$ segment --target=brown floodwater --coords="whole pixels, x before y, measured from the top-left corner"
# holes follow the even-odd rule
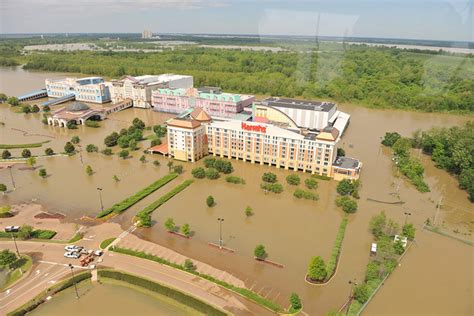
[[[460,125],[474,117],[371,109],[341,104],[340,109],[351,114],[351,123],[341,142],[348,156],[356,157],[364,163],[361,179],[363,185],[358,212],[350,217],[337,273],[330,283],[324,286],[307,285],[303,279],[311,256],[319,255],[328,260],[338,227],[343,215],[334,205],[336,183],[332,181],[319,181],[319,201],[301,201],[292,196],[294,188],[285,184],[285,191],[279,195],[263,193],[259,186],[262,173],[271,169],[283,183],[288,171],[233,160],[235,174],[247,180],[245,185],[227,184],[223,178],[216,180],[197,180],[187,189],[158,209],[152,216],[156,223],[151,229],[137,230],[138,235],[230,272],[245,280],[247,285],[261,294],[286,306],[289,294],[294,291],[301,295],[306,313],[319,315],[342,305],[347,298],[350,278],[362,281],[372,239],[367,229],[370,218],[382,210],[402,225],[405,218],[404,212],[412,212],[410,219],[419,230],[427,217],[433,219],[436,209],[436,202],[443,197],[437,222],[447,230],[455,231],[467,239],[472,239],[474,205],[468,201],[466,192],[458,189],[456,179],[434,165],[428,157],[421,155],[425,165],[426,180],[432,191],[423,195],[393,172],[390,151],[380,145],[380,139],[386,131],[397,131],[408,137],[415,129],[428,129],[435,126]],[[51,176],[43,180],[35,172],[15,166],[13,173],[18,189],[3,197],[2,204],[35,200],[50,210],[62,212],[71,220],[97,213],[100,207],[97,187],[101,187],[106,208],[167,173],[166,160],[161,157],[149,157],[161,161],[160,168],[138,160],[149,142],[144,142],[141,149],[133,153],[133,158],[123,160],[116,156],[108,157],[98,154],[83,153],[72,157],[54,157],[38,159],[37,165],[43,166]],[[50,140],[44,147],[31,149],[33,153],[42,153],[47,146],[59,152],[72,136],[78,135],[84,148],[89,142],[103,148],[104,136],[128,126],[135,116],[150,124],[161,123],[171,116],[140,109],[130,109],[113,114],[96,129],[81,126],[76,131],[42,125],[40,114],[16,114],[3,104],[0,108],[0,121],[6,124],[0,127],[0,143],[27,143]],[[65,76],[65,74],[27,72],[17,68],[0,68],[0,90],[8,94],[19,94],[42,86],[44,78]],[[184,163],[185,173],[171,183],[152,194],[114,220],[127,227],[135,213],[190,176],[190,170],[203,162]],[[413,269],[423,269],[429,256],[440,255],[429,245],[437,239],[428,235],[405,257]],[[404,285],[409,286],[428,298],[436,292],[436,288],[418,279],[415,272],[401,286],[396,275],[387,282],[397,284],[401,298]],[[179,227],[187,222],[195,233],[190,241],[174,237],[164,232],[163,221],[171,216]],[[264,244],[271,260],[283,264],[285,268],[278,268],[253,261],[253,249],[258,244]],[[219,236],[218,216],[224,218],[223,233],[226,246],[235,250],[234,254],[220,252],[206,245],[209,241],[218,242]],[[460,299],[456,286],[444,298],[462,305],[461,310],[472,308],[471,300]],[[454,241],[443,255],[465,250],[472,253],[472,248]],[[415,310],[416,301],[409,301],[401,307],[400,314]],[[462,265],[458,273],[464,273],[472,288],[473,272]],[[381,306],[397,298],[381,295],[374,300]],[[10,186],[10,174],[5,170],[0,170],[1,181]],[[215,197],[216,205],[210,209],[204,201],[209,194]],[[373,202],[367,199],[389,202],[398,201],[397,194],[405,204],[396,205]],[[247,219],[244,213],[246,206],[252,207],[254,215]],[[90,164],[96,173],[89,177],[84,170]],[[436,301],[425,311],[436,310],[436,305],[444,302]],[[112,178],[116,174],[122,181],[116,183]],[[22,150],[11,150],[16,156]],[[385,312],[380,307],[377,312]],[[469,263],[472,268],[472,255]]]
[[[73,316],[86,315],[153,315],[162,316],[171,315],[178,316],[201,315],[200,313],[184,305],[178,303],[162,295],[145,291],[139,291],[125,286],[112,284],[96,284],[92,285],[88,284],[80,284],[79,289],[80,298],[78,300],[72,287],[56,295],[49,301],[45,303],[33,311],[31,315],[39,316],[44,315],[69,315]]]

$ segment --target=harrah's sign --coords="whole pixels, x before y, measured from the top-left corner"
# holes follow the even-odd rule
[[[257,132],[266,133],[266,128],[265,126],[257,125],[249,125],[243,122],[241,124],[241,128],[244,130],[249,131],[253,131]]]

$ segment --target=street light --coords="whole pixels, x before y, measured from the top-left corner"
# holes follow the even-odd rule
[[[408,224],[407,223],[408,216],[412,215],[412,213],[408,212],[404,212],[405,216],[405,221],[404,225]]]
[[[70,262],[68,265],[71,270],[72,279],[75,289],[76,295],[76,299],[79,299],[79,296],[77,287],[76,282],[74,278],[73,266]]]
[[[220,225],[220,235],[219,244],[219,248],[222,249],[223,245],[222,230],[222,224],[224,220],[223,218],[219,218],[217,219]]]
[[[19,228],[13,227],[8,227],[10,228],[5,228],[5,232],[10,232],[15,246],[18,257],[20,258],[20,254],[19,251],[14,234],[14,232],[18,232],[19,230]]]
[[[102,213],[104,210],[102,198],[101,191],[104,189],[97,187],[97,191],[99,192],[99,196],[101,208]]]
[[[349,299],[347,305],[346,311],[346,315],[348,315],[349,310],[353,295],[353,287],[358,285],[358,283],[354,280],[355,281],[349,280],[348,283],[351,287],[350,288]]]
[[[11,180],[13,188],[13,190],[16,190],[16,188],[12,172],[12,166],[8,166],[8,168],[10,172]]]

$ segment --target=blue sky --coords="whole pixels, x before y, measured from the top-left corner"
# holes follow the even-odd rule
[[[402,0],[396,1],[376,0],[366,1],[352,0],[312,1],[304,0],[115,0],[0,0],[0,33],[103,32],[141,32],[144,28],[159,33],[217,33],[240,34],[307,35],[378,37],[474,41],[473,10],[473,0]]]

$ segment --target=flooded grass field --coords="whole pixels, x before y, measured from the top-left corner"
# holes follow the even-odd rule
[[[368,222],[373,215],[385,209],[387,216],[402,224],[405,218],[404,212],[411,211],[409,221],[414,222],[418,231],[417,244],[410,249],[400,268],[389,279],[366,311],[371,314],[445,314],[447,304],[456,304],[458,314],[468,314],[472,307],[473,262],[473,247],[421,230],[423,222],[435,215],[437,201],[443,196],[443,204],[437,220],[445,229],[471,241],[474,224],[474,211],[465,191],[458,189],[457,181],[443,170],[437,169],[429,158],[421,154],[425,167],[425,178],[432,191],[422,195],[393,171],[390,150],[380,145],[380,138],[388,131],[397,131],[406,137],[417,129],[428,129],[434,126],[460,125],[473,117],[438,114],[367,109],[350,105],[341,105],[340,109],[351,114],[351,123],[341,141],[347,155],[360,159],[364,164],[361,176],[362,186],[357,213],[350,216],[337,272],[329,284],[323,286],[309,285],[303,280],[311,256],[321,255],[327,262],[343,215],[334,205],[336,181],[319,181],[319,201],[296,200],[293,196],[294,187],[287,185],[284,178],[293,172],[234,160],[234,174],[245,178],[246,185],[228,184],[223,177],[217,180],[196,180],[191,186],[156,210],[152,217],[156,224],[150,229],[138,229],[135,234],[227,271],[245,280],[248,287],[286,307],[290,292],[297,292],[302,298],[305,312],[315,316],[337,309],[346,301],[350,288],[347,282],[355,278],[362,281],[372,239],[368,231]],[[12,171],[17,189],[2,197],[1,204],[34,201],[44,205],[47,210],[64,213],[68,220],[76,221],[84,215],[95,216],[100,209],[97,187],[101,187],[105,208],[125,198],[167,173],[166,158],[147,155],[148,163],[138,161],[150,142],[145,140],[129,159],[123,160],[116,155],[108,157],[98,153],[83,153],[70,157],[38,158],[37,167],[46,168],[51,177],[43,179],[34,171],[16,165]],[[81,126],[75,131],[41,124],[41,114],[17,114],[6,105],[0,105],[0,138],[0,144],[34,143],[49,140],[43,147],[30,149],[33,154],[43,154],[45,148],[50,147],[60,153],[66,141],[76,135],[80,137],[82,148],[91,143],[102,149],[104,136],[129,126],[134,117],[140,117],[148,126],[161,123],[171,116],[141,109],[130,109],[113,114],[97,129]],[[17,68],[0,68],[0,91],[10,95],[17,95],[43,86],[45,78],[67,76],[63,74],[27,72]],[[135,213],[190,176],[191,169],[203,163],[182,163],[186,172],[113,220],[128,228]],[[443,292],[444,300],[434,299],[420,309],[417,301],[429,301],[438,291],[432,280],[426,283],[424,274],[418,275],[416,271],[432,271],[445,269],[450,260],[455,271],[446,275],[440,283],[451,290]],[[270,170],[276,174],[286,190],[281,194],[265,193],[260,189],[261,175]],[[162,223],[171,216],[178,226],[188,223],[195,235],[189,241],[166,233]],[[253,258],[253,250],[257,244],[265,244],[270,260],[283,264],[284,269],[256,262]],[[218,217],[224,218],[223,233],[226,246],[235,250],[234,254],[222,252],[208,246],[209,241],[217,243],[219,238]],[[0,181],[11,187],[9,170],[0,169]],[[217,204],[210,209],[204,202],[208,195],[214,195]],[[405,204],[397,205],[374,202],[369,199],[385,202],[398,201],[397,194]],[[408,287],[417,293],[418,300],[409,297],[404,289]],[[243,212],[249,205],[255,214],[248,219]],[[89,177],[85,171],[85,165],[91,165],[95,173]],[[404,303],[391,310],[387,307],[402,299]],[[12,155],[19,156],[22,149],[12,149]],[[159,159],[161,166],[155,167],[152,162]],[[118,183],[112,179],[115,174],[121,179]],[[309,176],[299,172],[303,179]],[[442,255],[444,260],[435,260]]]

